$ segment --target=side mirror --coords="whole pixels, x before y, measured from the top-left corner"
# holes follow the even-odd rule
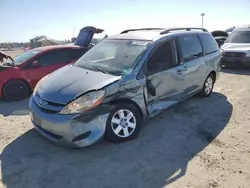
[[[32,67],[35,68],[39,67],[39,65],[38,61],[34,61],[32,64]]]
[[[150,80],[146,77],[146,87],[148,91],[148,93],[152,96],[156,96],[156,89]]]

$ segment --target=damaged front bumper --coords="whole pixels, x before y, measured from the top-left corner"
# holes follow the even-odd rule
[[[106,128],[106,123],[110,112],[114,107],[111,105],[100,106],[97,108],[92,110],[86,114],[64,115],[57,113],[50,114],[44,111],[38,107],[33,97],[31,97],[29,104],[31,121],[38,132],[45,137],[52,141],[65,146],[72,147],[82,147],[94,144],[104,136]]]

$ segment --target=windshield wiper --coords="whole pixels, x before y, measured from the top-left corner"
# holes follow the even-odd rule
[[[100,67],[94,66],[93,65],[93,70],[95,70],[101,72],[105,74],[109,74],[110,73],[106,71],[99,68]]]

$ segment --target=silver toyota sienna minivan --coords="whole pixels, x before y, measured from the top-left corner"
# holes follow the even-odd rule
[[[208,97],[212,92],[214,84],[218,77],[221,68],[220,63],[221,56],[216,41],[207,30],[198,28],[176,28],[172,29],[150,28],[126,30],[117,35],[104,39],[92,48],[75,63],[64,67],[43,78],[37,85],[30,100],[29,106],[31,120],[36,130],[48,139],[66,146],[79,147],[91,145],[104,137],[113,142],[123,142],[137,137],[143,122],[148,118],[158,114],[169,107],[198,93],[203,97]],[[85,37],[81,39],[87,47],[94,32],[87,31]]]

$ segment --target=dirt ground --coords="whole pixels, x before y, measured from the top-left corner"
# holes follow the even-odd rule
[[[12,51],[4,51],[4,53],[5,53],[13,57],[14,57],[24,52],[23,50],[16,50]]]
[[[118,144],[113,144],[106,141],[102,141],[92,146],[81,149],[68,149],[55,145],[38,134],[33,128],[28,115],[28,100],[8,103],[0,100],[0,166],[0,187],[16,188],[79,187],[90,188],[94,187],[117,188],[158,188],[162,187],[175,188],[215,188],[219,187],[228,188],[250,188],[250,78],[250,70],[229,70],[225,69],[221,74],[212,94],[209,98],[203,99],[196,96],[182,103],[172,107],[146,123],[137,139],[129,142]]]

